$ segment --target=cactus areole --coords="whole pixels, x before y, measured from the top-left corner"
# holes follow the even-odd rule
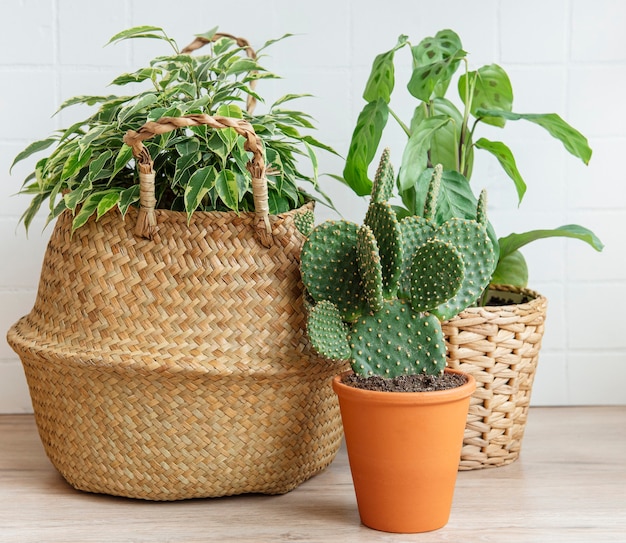
[[[377,172],[371,201],[362,226],[343,220],[325,222],[307,232],[301,255],[301,269],[304,286],[314,302],[309,312],[307,330],[313,348],[321,356],[332,361],[349,361],[356,376],[392,378],[421,374],[442,375],[446,364],[446,347],[440,323],[474,304],[488,284],[495,266],[494,250],[486,229],[487,222],[483,196],[476,220],[453,218],[442,224],[436,224],[436,206],[442,169],[436,166],[431,182],[423,216],[398,219],[389,201],[394,175],[386,149]]]

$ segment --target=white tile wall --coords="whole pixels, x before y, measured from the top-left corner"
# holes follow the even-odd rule
[[[0,360],[0,380],[3,384],[2,393],[0,396],[0,413],[28,413],[32,412],[32,407],[28,392],[28,388],[22,367],[18,360],[13,359],[7,360]]]
[[[50,117],[57,108],[56,76],[51,66],[24,67],[6,66],[0,65],[0,79],[2,90],[0,97],[0,114],[7,129],[2,138],[2,142],[24,141],[46,137],[56,126],[55,120]],[[8,56],[6,52],[1,57]]]
[[[51,1],[42,2],[38,0],[24,0],[19,2],[15,1],[4,4],[2,12],[3,30],[0,34],[0,49],[3,53],[1,62],[2,66],[11,65],[28,66],[32,67],[44,64],[51,64],[54,60],[55,53],[56,19],[55,13],[56,9],[55,3]]]
[[[532,405],[566,405],[571,404],[568,393],[568,369],[567,356],[563,351],[555,352],[544,349],[541,355],[532,390],[531,401]]]
[[[588,168],[580,168],[575,162],[567,162],[566,168],[568,207],[579,210],[589,209],[593,211],[598,209],[615,210],[623,209],[626,201],[626,183],[618,182],[611,182],[611,179],[623,179],[623,152],[626,147],[626,137],[606,138],[590,138],[590,144],[593,150],[593,156]],[[606,192],[601,188],[608,183],[611,188],[611,197],[607,197]]]
[[[588,351],[598,354],[602,352],[626,352],[626,333],[624,333],[623,302],[626,298],[626,285],[620,282],[584,283],[569,284],[566,289],[566,306],[568,325],[567,333],[568,341],[568,347],[573,350]]]
[[[626,60],[626,34],[624,30],[626,26],[626,14],[622,0],[597,0],[593,1],[581,0],[573,0],[571,10],[572,15],[570,40],[571,46],[570,55],[573,61],[590,63],[601,62],[622,62]]]
[[[3,280],[0,285],[25,291],[32,290],[38,283],[43,255],[52,229],[48,228],[44,231],[44,220],[37,219],[33,222],[27,236],[22,225],[18,227],[16,217],[0,218],[0,238],[3,242],[0,246],[0,276]]]
[[[389,0],[383,4],[369,0],[300,2],[238,0],[236,13],[230,3],[208,3],[204,0],[181,0],[174,5],[167,0],[111,0],[105,5],[77,0],[7,0],[2,7],[3,30],[0,37],[0,114],[5,128],[0,135],[0,408],[0,412],[29,412],[30,402],[20,363],[3,338],[7,327],[32,307],[49,228],[41,235],[42,217],[33,227],[28,240],[16,223],[27,202],[23,197],[11,198],[34,163],[18,165],[11,177],[7,171],[13,157],[21,148],[84,115],[79,109],[50,117],[62,101],[76,94],[111,92],[106,86],[116,74],[139,67],[157,53],[149,42],[125,43],[103,47],[112,35],[129,26],[144,24],[163,26],[182,47],[197,34],[219,25],[220,30],[246,36],[257,45],[288,32],[298,35],[272,47],[264,64],[286,78],[282,82],[265,84],[270,98],[286,92],[311,92],[318,97],[300,103],[318,118],[319,136],[345,156],[355,119],[363,104],[361,94],[374,56],[392,47],[400,33],[408,34],[413,43],[445,27],[457,30],[470,54],[470,69],[495,61],[506,67],[514,86],[516,111],[559,113],[589,137],[595,154],[589,167],[570,157],[538,127],[522,122],[510,123],[504,131],[485,129],[481,135],[510,143],[530,187],[525,201],[518,210],[511,184],[503,175],[492,156],[477,155],[473,183],[489,187],[493,221],[500,234],[577,222],[592,227],[608,246],[602,255],[576,241],[544,240],[525,250],[531,269],[531,287],[547,295],[550,302],[546,335],[532,401],[544,405],[626,403],[626,394],[618,384],[626,379],[626,338],[622,315],[626,299],[625,232],[626,220],[626,177],[622,163],[626,138],[626,2],[619,0],[528,0],[522,3],[505,0],[462,1]],[[361,220],[367,203],[327,177],[321,181],[347,219]],[[404,118],[411,114],[412,101],[404,89],[410,64],[409,51],[401,51],[396,85],[400,95],[393,104]],[[381,144],[392,146],[392,155],[399,162],[404,139],[399,129],[390,130]],[[320,172],[341,173],[342,159],[321,155]],[[327,209],[319,208],[318,221],[333,216]]]
[[[601,255],[602,265],[592,266],[588,264],[590,260],[595,260],[597,254],[587,245],[571,241],[567,241],[567,261],[569,265],[568,278],[573,282],[580,282],[603,286],[611,284],[619,284],[623,279],[623,268],[625,263],[626,247],[626,240],[624,236],[624,226],[626,222],[626,212],[622,210],[612,210],[605,210],[600,213],[589,210],[570,212],[568,216],[568,222],[583,224],[592,229],[601,239],[605,243],[605,248]],[[613,297],[616,306],[621,304],[623,300]]]
[[[0,183],[0,217],[5,218],[12,217],[20,217],[30,201],[30,198],[24,195],[16,195],[22,181],[32,169],[32,164],[21,163],[16,165],[13,170],[11,177],[9,177],[8,172],[14,157],[23,149],[24,145],[23,143],[8,142],[0,144],[0,177],[2,180]],[[17,227],[14,220],[13,220],[14,231]]]
[[[4,290],[0,291],[0,305],[3,309],[0,315],[0,325],[2,325],[2,329],[5,333],[12,324],[32,309],[35,299],[35,292],[31,289],[16,289],[14,290]],[[0,343],[0,360],[8,360],[15,359],[14,355],[5,339],[4,334]]]
[[[538,64],[555,63],[563,63],[567,57],[567,42],[569,18],[569,0],[554,0],[547,2],[540,0],[527,0],[523,2],[500,2],[501,55],[502,63]],[[523,42],[524,46],[520,47]]]
[[[622,352],[603,352],[593,351],[572,353],[568,358],[567,380],[568,398],[568,403],[575,405],[597,404],[600,396],[606,404],[622,405],[626,404],[626,391],[622,385],[622,379],[615,378],[623,373],[624,357]]]
[[[623,121],[626,117],[626,102],[623,98],[624,94],[623,90],[626,86],[626,70],[623,62],[596,62],[572,63],[569,72],[569,84],[568,120],[582,131],[589,138],[626,137],[626,125]],[[608,39],[604,32],[602,41]]]
[[[58,0],[53,3],[56,7],[57,27],[58,31],[57,36],[58,59],[61,65],[91,67],[116,66],[123,62],[126,55],[124,49],[113,46],[103,47],[113,35],[128,26],[128,20],[127,11],[129,7],[127,0],[107,0],[106,9],[97,9],[93,4],[79,0]],[[84,24],[95,16],[98,24]]]

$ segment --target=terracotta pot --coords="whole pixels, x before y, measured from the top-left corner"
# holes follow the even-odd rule
[[[344,429],[349,460],[361,522],[368,527],[387,532],[412,533],[435,530],[445,525],[449,518],[470,397],[476,386],[474,378],[457,370],[446,370],[446,372],[466,375],[468,382],[460,387],[443,391],[408,393],[394,393],[362,390],[343,384],[340,375],[333,379],[333,388],[338,396]]]

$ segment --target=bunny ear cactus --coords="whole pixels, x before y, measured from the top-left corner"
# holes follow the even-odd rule
[[[406,300],[387,300],[380,311],[362,316],[352,327],[347,337],[351,352],[350,362],[354,372],[363,376],[378,375],[391,378],[401,375],[421,373],[438,374],[445,369],[445,343],[440,323],[435,316],[414,311]]]
[[[441,182],[442,170],[441,165],[437,165],[434,170],[428,187],[426,196],[423,216],[409,216],[404,218],[400,223],[400,227],[403,244],[404,258],[402,271],[399,285],[400,291],[400,296],[408,297],[411,285],[410,271],[412,262],[417,248],[421,246],[427,241],[432,238],[433,234],[436,229],[435,219],[436,207]]]
[[[435,226],[436,209],[442,173],[441,165],[436,165],[426,194],[423,217],[409,216],[401,221],[405,257],[401,281],[401,293],[405,295],[408,291],[412,296],[415,280],[415,273],[412,267],[415,261],[416,251],[423,247],[428,240],[437,240],[454,249],[460,258],[464,271],[459,288],[437,306],[427,309],[442,320],[449,319],[474,303],[489,283],[496,264],[493,246],[487,232],[488,221],[487,217],[486,190],[481,193],[476,210],[477,220],[453,218],[439,226]],[[445,286],[440,286],[443,297]],[[426,276],[422,275],[421,281],[425,281]],[[438,258],[439,263],[446,259]]]
[[[378,245],[375,237],[372,231],[367,225],[363,225],[359,230],[357,234],[357,252],[358,266],[365,295],[371,311],[378,311],[382,309],[384,300],[383,283],[383,273]]]
[[[385,148],[382,154],[378,168],[372,185],[371,196],[371,202],[384,202],[389,200],[392,196],[395,178],[393,168],[390,162],[390,152],[389,148]]]
[[[423,217],[431,221],[435,221],[437,202],[441,185],[441,181],[443,172],[442,164],[438,164],[434,169],[425,197]]]
[[[438,228],[434,235],[437,240],[453,245],[460,254],[464,265],[465,271],[461,285],[455,296],[449,299],[438,307],[433,309],[432,313],[436,315],[442,320],[450,319],[475,302],[489,283],[495,267],[493,247],[484,225],[472,220],[453,218],[448,221]]]
[[[481,197],[477,214],[480,220],[451,219],[438,227],[434,221],[442,168],[436,168],[430,184],[423,217],[411,216],[399,221],[387,200],[391,193],[393,176],[387,150],[383,155],[374,184],[374,192],[362,227],[347,221],[328,221],[314,228],[302,247],[301,264],[303,283],[315,304],[309,313],[307,331],[314,350],[327,359],[349,361],[355,373],[363,376],[378,375],[386,377],[420,373],[441,374],[446,366],[446,348],[440,321],[451,317],[475,302],[489,282],[495,263],[493,248],[486,229],[485,195]]]
[[[442,304],[455,297],[461,286],[465,277],[465,268],[461,254],[450,244],[436,239],[432,239],[423,244],[415,251],[410,270],[411,285],[410,290],[410,302],[415,311],[432,311]]]
[[[346,324],[343,322],[341,314],[336,306],[331,302],[322,300],[313,307],[309,313],[307,321],[307,330],[313,347],[318,353],[322,354],[327,358],[334,361],[339,361],[348,359],[351,353],[347,336],[348,332]]]
[[[309,235],[313,229],[315,220],[313,211],[309,210],[304,212],[296,214],[294,217],[294,222],[299,232],[305,237]]]
[[[363,291],[357,263],[357,241],[359,226],[348,221],[328,221],[313,229],[303,245],[301,256],[301,272],[309,295],[317,302],[324,300],[331,302],[336,306],[345,321],[350,322],[356,319],[367,307],[367,300]]]
[[[400,226],[393,208],[388,202],[370,202],[364,222],[371,230],[377,242],[379,251],[383,277],[383,294],[388,299],[394,298],[402,270],[403,252]]]

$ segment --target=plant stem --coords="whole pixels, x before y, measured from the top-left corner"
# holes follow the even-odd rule
[[[435,115],[434,104],[433,100],[429,100],[428,102],[421,102],[425,110],[425,118],[429,118]],[[427,168],[433,168],[434,166],[431,159],[431,149],[429,145],[426,153],[427,155]],[[417,106],[420,107],[422,106]]]
[[[460,156],[458,159],[458,171],[466,176],[467,145],[467,131],[472,98],[475,84],[475,79],[470,81],[467,58],[464,58],[466,80],[467,84],[465,86],[465,98],[464,102],[465,106],[463,115],[463,119],[459,141],[459,147],[458,151]]]
[[[389,112],[392,116],[397,122],[403,130],[407,136],[407,137],[411,137],[411,132],[409,128],[406,125],[391,108],[388,108]]]

